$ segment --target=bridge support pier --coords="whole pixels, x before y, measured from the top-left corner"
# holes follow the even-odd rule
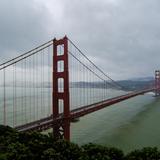
[[[54,120],[58,118],[60,115],[60,107],[62,107],[62,119],[60,123],[58,121],[57,124],[53,126],[53,134],[55,138],[56,139],[65,138],[63,139],[70,140],[70,111],[69,92],[69,80],[68,61],[68,39],[66,36],[62,39],[58,40],[54,39],[53,42],[53,93],[52,102],[53,118]],[[62,68],[59,71],[59,63]]]
[[[155,73],[155,96],[160,96],[160,70],[156,70]]]

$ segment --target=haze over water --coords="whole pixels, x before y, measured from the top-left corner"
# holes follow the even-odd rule
[[[81,118],[78,123],[72,123],[72,141],[77,143],[81,145],[89,142],[101,144],[108,146],[117,147],[127,152],[131,150],[148,146],[155,146],[160,147],[160,130],[159,126],[160,114],[160,99],[153,97],[153,92],[148,94],[142,95],[125,101],[96,112]]]

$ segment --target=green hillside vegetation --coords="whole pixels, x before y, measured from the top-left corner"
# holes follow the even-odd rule
[[[87,144],[82,146],[62,140],[55,141],[51,134],[47,135],[42,134],[35,132],[26,133],[22,133],[18,132],[10,127],[0,126],[0,160],[156,160],[160,159],[160,151],[156,148],[144,148],[140,150],[136,150],[126,155],[119,149],[106,147],[104,146],[93,144]]]

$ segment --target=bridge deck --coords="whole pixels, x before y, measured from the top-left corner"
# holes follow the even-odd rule
[[[139,91],[135,91],[131,93],[126,94],[121,96],[119,96],[99,102],[86,106],[81,107],[77,109],[72,110],[70,113],[70,119],[78,118],[88,114],[99,110],[107,107],[111,105],[128,99],[139,95],[144,94],[148,92],[154,91],[156,89],[154,88],[148,88],[150,89],[146,89]],[[54,119],[53,120],[52,115],[48,117],[42,119],[29,123],[19,126],[15,127],[17,130],[22,131],[32,131],[30,130],[42,131],[46,130],[52,127],[55,123],[60,123],[58,122],[63,121],[63,116],[61,113],[58,117]]]

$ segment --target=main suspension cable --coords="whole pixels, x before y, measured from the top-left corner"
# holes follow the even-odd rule
[[[42,44],[42,45],[39,46],[35,48],[20,55],[16,57],[1,64],[0,63],[0,67],[5,65],[6,64],[16,60],[17,59],[18,59],[27,55],[35,50],[36,50],[43,47],[43,46],[47,45],[47,44],[52,42],[53,44],[53,40],[51,40],[47,42]]]
[[[122,88],[120,89],[124,88],[125,90],[125,87],[124,87],[118,83],[109,76],[101,69],[90,60],[78,47],[68,38],[69,42],[83,55],[91,64],[105,76],[113,82],[116,83],[114,84],[118,86]]]

